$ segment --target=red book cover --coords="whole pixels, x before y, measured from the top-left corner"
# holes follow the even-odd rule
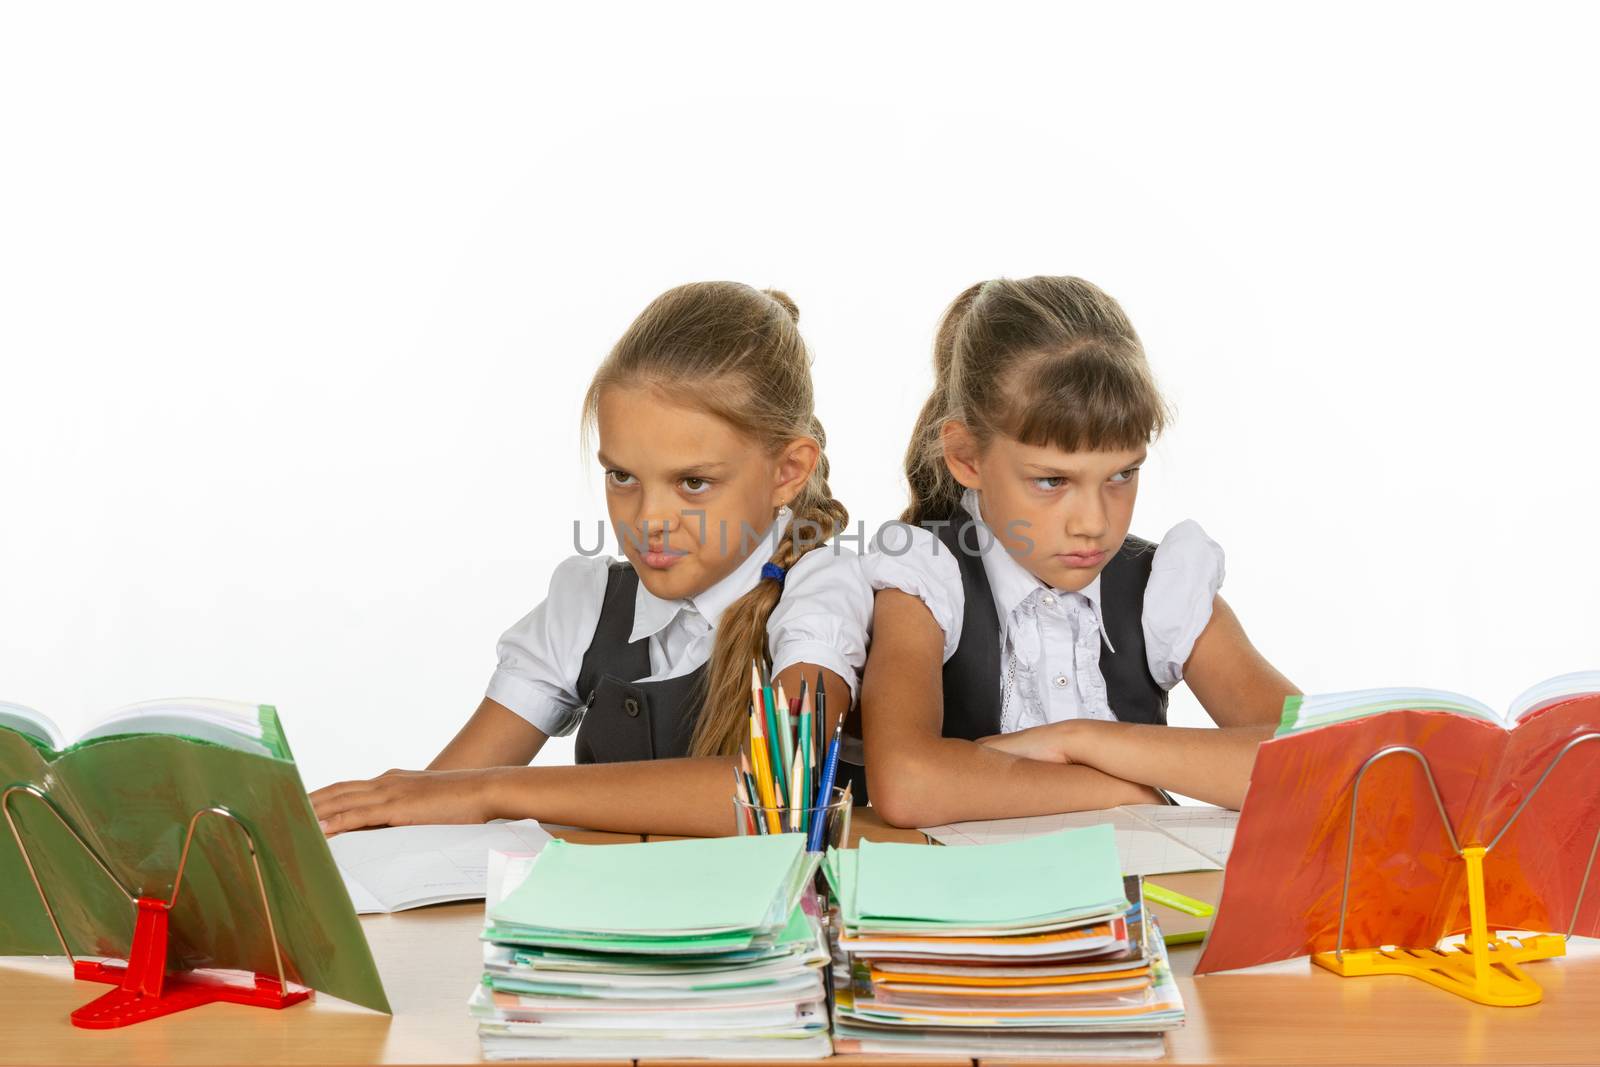
[[[1524,716],[1513,728],[1447,711],[1397,710],[1277,737],[1260,746],[1227,868],[1218,914],[1195,971],[1199,975],[1336,949],[1354,780],[1363,763],[1386,746],[1407,745],[1424,754],[1461,847],[1490,844],[1566,744],[1586,734],[1600,734],[1600,693],[1561,699]],[[1398,753],[1375,763],[1361,783],[1343,947],[1428,946],[1468,928],[1464,863],[1452,848],[1418,760]],[[1570,749],[1484,860],[1489,928],[1566,934],[1600,828],[1600,738]],[[1593,872],[1573,933],[1600,937],[1600,871]]]

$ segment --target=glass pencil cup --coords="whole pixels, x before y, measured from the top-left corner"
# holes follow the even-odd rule
[[[733,798],[736,834],[742,836],[767,833],[802,832],[807,834],[808,849],[815,843],[817,852],[831,847],[844,849],[848,841],[851,810],[850,796],[844,788],[834,787],[826,805],[804,808],[773,807],[750,803],[737,794]],[[820,821],[823,828],[819,835],[812,831]]]

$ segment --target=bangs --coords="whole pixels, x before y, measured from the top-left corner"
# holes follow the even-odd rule
[[[1143,359],[1101,344],[1091,344],[1066,353],[1050,353],[1022,361],[1004,388],[1002,411],[994,429],[1028,446],[1057,448],[1065,452],[1131,450],[1146,445],[1163,430],[1169,416]]]

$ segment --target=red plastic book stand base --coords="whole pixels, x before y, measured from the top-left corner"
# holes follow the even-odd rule
[[[128,962],[123,966],[76,960],[74,970],[76,979],[114,984],[118,987],[70,1014],[74,1026],[91,1029],[117,1028],[215,1002],[225,1002],[279,1009],[310,999],[311,990],[287,991],[276,978],[257,974],[249,985],[224,973],[195,971],[169,974],[165,971],[168,933],[168,902],[154,898],[139,898],[135,931]]]

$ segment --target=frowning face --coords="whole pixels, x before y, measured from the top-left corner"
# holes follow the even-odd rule
[[[946,430],[946,462],[961,485],[980,491],[983,519],[1014,558],[1047,585],[1067,592],[1088,586],[1119,549],[1129,530],[1138,487],[1138,470],[1146,457],[1146,449],[1068,452],[1049,446],[1030,446],[998,434],[979,452],[963,429]]]
[[[799,438],[773,453],[720,417],[682,404],[649,386],[612,386],[600,396],[597,414],[599,460],[604,470],[608,515],[621,547],[649,592],[664,599],[681,599],[699,594],[733,571],[752,552],[765,547],[762,537],[770,528],[779,507],[795,499],[815,465],[818,453],[814,441]]]

